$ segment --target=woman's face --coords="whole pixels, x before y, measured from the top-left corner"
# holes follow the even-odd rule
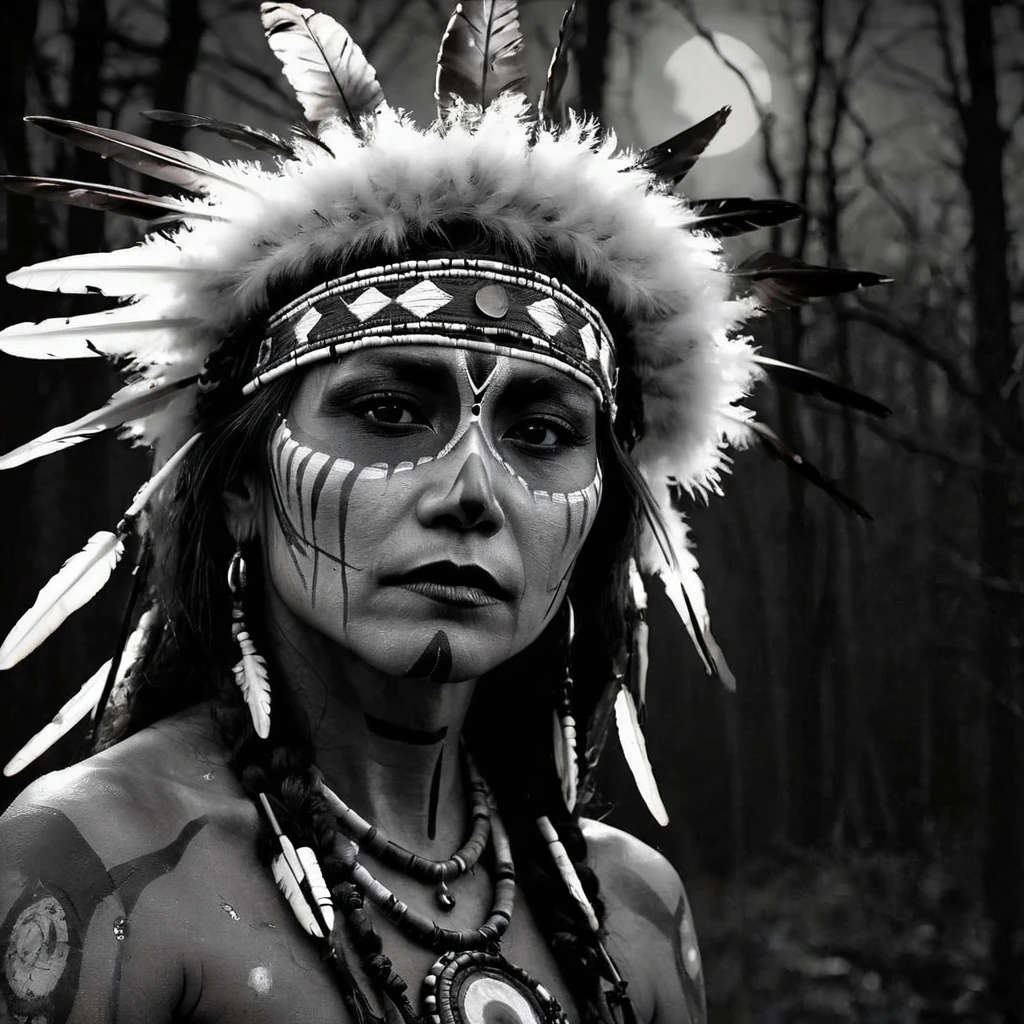
[[[444,682],[470,679],[496,667],[537,638],[560,604],[575,561],[596,516],[601,494],[601,471],[597,456],[595,400],[586,387],[559,371],[520,359],[432,346],[397,346],[365,350],[307,370],[287,415],[278,422],[269,442],[269,494],[263,522],[269,581],[294,615],[383,672]]]

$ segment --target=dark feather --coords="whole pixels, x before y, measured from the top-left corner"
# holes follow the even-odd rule
[[[558,40],[552,54],[547,73],[545,85],[538,102],[538,107],[543,124],[548,127],[559,126],[565,124],[565,106],[559,101],[568,73],[570,52],[569,41],[576,8],[577,0],[573,0],[569,8],[564,12],[561,22]]]
[[[299,138],[316,146],[330,155],[334,157],[334,153],[327,144],[320,139],[313,130],[301,122],[297,122],[291,126],[292,133]]]
[[[188,219],[213,220],[221,219],[211,212],[185,206],[172,198],[152,196],[134,190],[105,185],[54,178],[5,175],[0,180],[7,189],[13,192],[123,216],[169,224]]]
[[[279,60],[308,121],[317,122],[338,114],[345,117],[355,131],[361,132],[360,118],[375,112],[385,99],[373,67],[346,30],[331,17],[294,4],[265,2],[261,4],[261,18],[268,43]]]
[[[80,122],[44,116],[28,116],[25,121],[39,126],[79,147],[99,154],[152,177],[172,183],[190,192],[202,194],[210,192],[223,185],[246,191],[251,190],[232,174],[229,168],[187,151],[179,150],[124,132],[84,124]]]
[[[526,71],[523,55],[523,42],[515,0],[467,0],[457,5],[443,36],[438,54],[435,93],[439,115],[444,115],[457,97],[484,110],[498,95],[510,90],[525,91]]]
[[[687,174],[727,120],[731,112],[731,107],[726,105],[708,117],[666,141],[642,152],[637,161],[637,165],[653,173],[664,182],[677,185]]]
[[[825,475],[785,443],[769,428],[762,423],[753,422],[748,425],[757,435],[765,451],[772,457],[783,462],[789,469],[823,491],[839,504],[864,519],[873,520],[872,516],[858,501],[842,492],[831,478]]]
[[[220,120],[205,116],[162,110],[145,110],[142,115],[150,120],[188,129],[194,129],[213,133],[231,142],[239,144],[249,149],[291,159],[295,157],[294,151],[288,143],[271,133],[239,123]]]
[[[797,204],[777,199],[757,199],[746,197],[715,199],[696,199],[687,201],[698,218],[686,226],[689,231],[698,230],[718,238],[735,236],[747,232],[778,225],[800,217],[804,210]]]
[[[759,355],[754,358],[758,364],[764,368],[772,382],[804,395],[817,395],[836,404],[856,409],[883,418],[892,414],[891,409],[870,397],[837,382],[818,372]]]
[[[730,274],[736,283],[736,297],[753,296],[761,309],[768,312],[800,305],[818,297],[833,296],[862,288],[891,282],[891,278],[876,273],[810,265],[799,260],[762,251],[742,261]]]

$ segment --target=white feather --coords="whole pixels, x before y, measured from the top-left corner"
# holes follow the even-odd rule
[[[4,768],[3,774],[9,777],[18,773],[48,750],[88,715],[94,713],[110,670],[112,659],[108,659],[59,710],[50,722],[29,739]],[[141,655],[147,634],[155,618],[155,608],[150,608],[143,614],[127,641],[119,664],[115,687],[124,680]]]
[[[61,625],[67,617],[94,597],[109,579],[123,552],[122,537],[107,531],[100,531],[92,536],[81,551],[71,557],[40,591],[33,605],[17,622],[0,647],[0,670],[5,670],[16,664],[35,649]]]
[[[302,106],[306,119],[314,123],[339,114],[353,123],[361,115],[371,113],[383,103],[383,93],[374,69],[347,31],[330,16],[289,3],[262,3],[261,16],[269,45],[282,64],[284,73]]]
[[[640,793],[651,814],[660,825],[665,826],[669,820],[647,753],[646,744],[639,722],[633,699],[625,687],[621,687],[615,701],[615,713],[618,735],[625,759]]]
[[[335,918],[335,913],[331,896],[315,853],[310,847],[299,847],[296,852],[309,883],[311,894],[319,906],[329,931],[333,931]]]
[[[265,660],[262,656],[246,654],[234,667],[235,681],[240,688],[248,706],[256,732],[263,740],[269,736],[270,727],[271,699],[269,679]]]
[[[7,275],[7,282],[19,288],[78,294],[96,294],[112,297],[123,297],[172,291],[206,272],[203,268],[170,258],[168,247],[142,245],[110,252],[78,254],[26,266]]]
[[[44,753],[92,711],[100,697],[111,666],[109,658],[60,709],[50,722],[32,737],[11,759],[3,769],[3,774],[9,777],[18,773]]]
[[[195,382],[195,374],[186,377],[160,381],[144,380],[128,385],[114,394],[106,405],[70,423],[56,427],[0,457],[0,470],[12,468],[80,443],[99,433],[138,422],[158,411],[168,402],[179,396],[181,389]]]
[[[181,332],[195,325],[191,318],[177,317],[160,318],[159,314],[148,314],[137,306],[129,306],[96,313],[48,319],[38,322],[21,322],[0,331],[0,351],[19,358],[52,359],[92,358],[103,356],[127,356],[142,352],[168,350],[180,342]]]
[[[279,854],[272,859],[272,874],[280,890],[285,897],[301,927],[315,938],[323,938],[323,935],[300,887],[299,880],[283,854]]]
[[[160,470],[139,488],[131,504],[124,514],[124,519],[129,519],[139,514],[150,500],[160,489],[167,480],[176,470],[188,452],[201,436],[201,432],[196,432],[164,463]]]

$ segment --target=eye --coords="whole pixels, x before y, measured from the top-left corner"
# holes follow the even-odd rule
[[[519,423],[505,434],[508,439],[520,442],[522,445],[537,448],[551,448],[572,443],[571,431],[564,425],[548,419],[533,418]]]
[[[362,419],[371,423],[389,427],[393,426],[406,427],[426,424],[426,420],[418,408],[410,401],[400,396],[392,395],[378,395],[363,400],[353,405],[353,412]]]

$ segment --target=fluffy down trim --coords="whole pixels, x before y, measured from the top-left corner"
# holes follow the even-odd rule
[[[635,168],[611,135],[599,137],[595,124],[575,121],[559,133],[539,132],[521,97],[511,95],[492,104],[482,115],[474,108],[456,108],[446,121],[422,130],[402,115],[384,108],[364,141],[339,120],[325,123],[319,135],[334,155],[302,142],[300,158],[281,163],[277,174],[246,164],[234,164],[233,172],[253,193],[227,188],[207,200],[225,220],[196,222],[143,245],[146,256],[193,270],[156,284],[139,297],[149,314],[194,318],[198,326],[177,333],[174,345],[136,354],[138,365],[164,359],[198,371],[215,344],[251,320],[271,314],[269,295],[288,295],[322,270],[326,279],[340,274],[353,258],[401,258],[408,237],[455,220],[477,222],[485,238],[528,263],[539,252],[574,265],[588,297],[625,329],[627,337],[619,338],[620,366],[640,378],[644,404],[644,438],[636,455],[654,476],[672,475],[688,488],[716,490],[724,443],[743,441],[742,412],[732,406],[746,395],[758,373],[746,339],[729,338],[729,330],[750,311],[726,300],[727,282],[714,241],[685,229],[693,215],[683,201],[658,187],[649,173]],[[190,422],[171,432],[165,418],[157,456],[164,455],[194,427]]]

